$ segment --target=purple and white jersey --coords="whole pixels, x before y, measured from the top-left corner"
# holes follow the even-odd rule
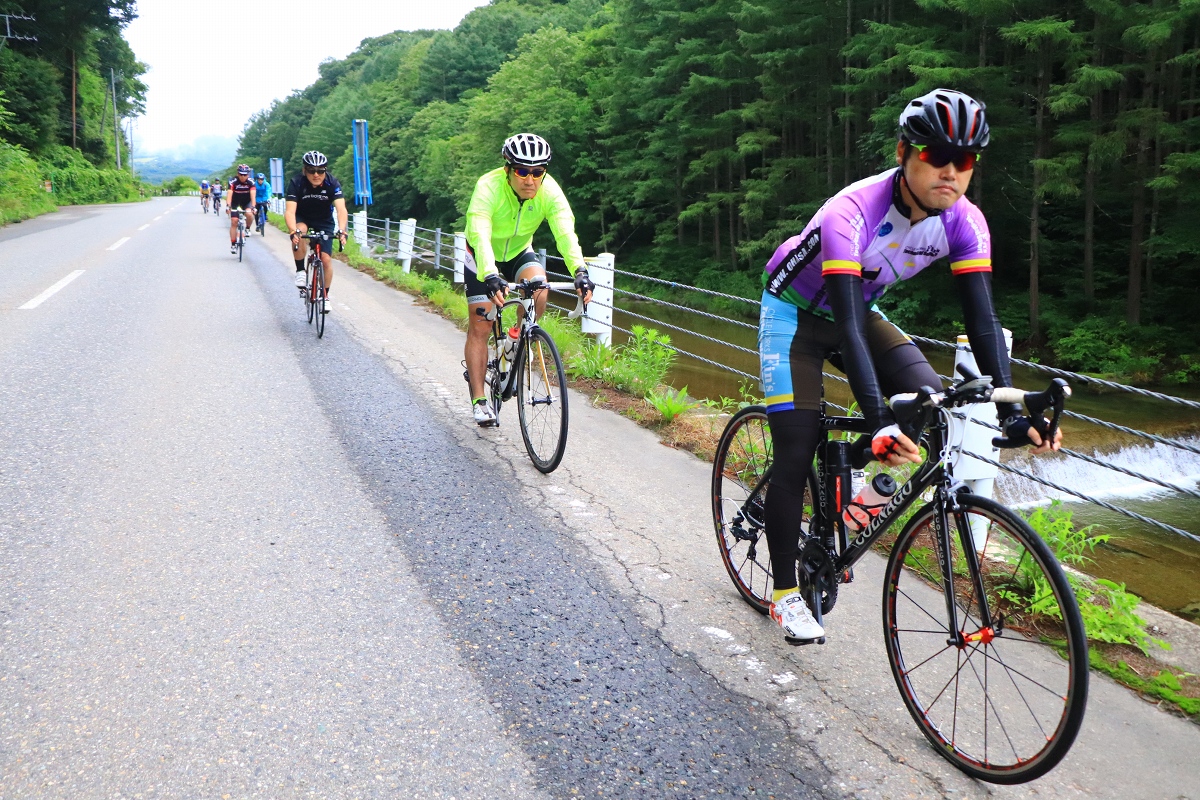
[[[938,216],[929,217],[913,225],[897,206],[899,171],[898,167],[852,184],[827,201],[798,236],[791,237],[780,245],[765,266],[764,281],[765,292],[823,318],[833,320],[823,277],[828,274],[861,275],[864,302],[870,307],[894,283],[912,277],[940,258],[949,256],[952,273],[991,272],[991,247],[989,230],[982,212],[964,196]]]

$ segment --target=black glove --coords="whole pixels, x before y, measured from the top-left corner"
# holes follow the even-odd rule
[[[1043,424],[1039,425],[1031,417],[1014,415],[1007,418],[1001,425],[1004,435],[1004,439],[994,439],[992,444],[1002,447],[1021,447],[1034,444],[1028,435],[1030,429],[1036,429],[1044,438],[1045,420],[1038,420]]]
[[[489,298],[494,298],[508,288],[507,282],[496,272],[485,277],[484,282],[486,292]]]
[[[595,283],[590,278],[586,268],[581,267],[576,270],[574,277],[574,286],[581,296],[585,296],[590,292],[594,291],[595,287]]]

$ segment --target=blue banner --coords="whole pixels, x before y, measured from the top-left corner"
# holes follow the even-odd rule
[[[368,124],[365,119],[355,119],[352,126],[355,194],[355,203],[364,207],[372,202],[372,194],[369,167]]]

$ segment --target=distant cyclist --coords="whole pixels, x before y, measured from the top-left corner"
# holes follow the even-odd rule
[[[796,567],[806,482],[820,435],[822,364],[833,354],[839,355],[854,396],[873,431],[871,447],[876,459],[892,466],[921,462],[917,445],[902,432],[883,398],[927,386],[941,387],[940,379],[916,345],[873,306],[895,282],[909,279],[939,259],[947,259],[961,301],[966,330],[977,364],[996,386],[1012,386],[1006,343],[992,301],[990,232],[982,212],[965,197],[975,164],[990,137],[984,104],[960,92],[939,89],[911,101],[900,115],[895,167],[846,187],[822,206],[800,234],[783,242],[765,265],[759,336],[761,373],[774,451],[774,468],[765,500],[765,529],[773,570],[772,618],[783,627],[788,644],[803,644],[825,635],[797,587]],[[1059,448],[1060,437],[1044,442],[1036,421],[1022,415],[1020,406],[996,404],[1007,437],[1027,437],[1037,453]]]
[[[201,203],[204,210],[207,213],[209,206],[211,190],[210,184],[206,179],[200,182],[200,189]]]
[[[242,164],[237,167],[237,174],[234,180],[230,182],[228,204],[231,221],[230,235],[231,241],[231,254],[236,254],[237,224],[236,216],[232,212],[236,210],[241,210],[246,214],[245,224],[248,231],[253,221],[248,218],[250,211],[256,207],[256,190],[254,181],[250,180],[250,169],[248,165]]]
[[[211,184],[211,189],[214,213],[220,213],[220,209],[223,192],[223,178],[219,178]]]
[[[255,186],[256,198],[256,204],[255,215],[257,220],[259,214],[262,214],[265,221],[267,210],[272,194],[272,190],[270,182],[265,179],[265,175],[259,171],[256,176]]]
[[[316,150],[304,153],[302,173],[295,176],[288,185],[285,195],[285,221],[292,234],[293,249],[297,251],[295,285],[304,288],[306,278],[303,264],[308,250],[298,250],[301,244],[308,246],[309,242],[298,237],[310,231],[328,234],[322,246],[321,258],[323,263],[326,295],[325,311],[332,310],[328,298],[332,275],[331,241],[335,233],[345,247],[348,212],[340,183],[327,170],[327,157]],[[333,218],[336,211],[336,224]]]
[[[520,133],[505,140],[501,152],[505,164],[478,178],[466,215],[467,261],[465,271],[466,294],[469,307],[468,334],[464,353],[475,421],[482,426],[496,425],[496,417],[485,397],[483,385],[491,323],[475,312],[493,303],[503,307],[509,282],[546,276],[537,254],[532,249],[532,236],[544,220],[548,222],[559,251],[574,279],[576,289],[587,303],[595,284],[590,280],[576,234],[574,215],[561,188],[546,170],[551,160],[551,148],[544,138],[531,133]],[[536,313],[541,316],[547,301],[546,289],[535,296]]]

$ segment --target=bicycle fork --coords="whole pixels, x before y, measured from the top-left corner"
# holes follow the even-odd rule
[[[945,643],[960,650],[970,646],[987,645],[1003,630],[1003,619],[993,620],[983,580],[981,556],[975,550],[974,539],[969,520],[959,513],[960,508],[948,482],[944,479],[936,491],[934,518],[936,544],[945,597],[949,637]],[[978,605],[978,631],[964,631],[960,621],[960,610],[956,601],[951,541],[950,514],[955,515],[955,524],[971,587],[961,614],[969,624],[971,617],[971,597],[975,598]]]

